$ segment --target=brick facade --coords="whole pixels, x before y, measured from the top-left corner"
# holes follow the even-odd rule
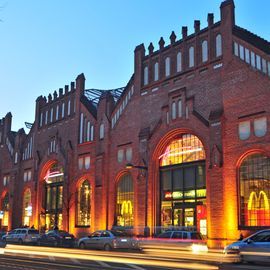
[[[0,122],[0,211],[3,207],[3,199],[8,192],[9,199],[8,229],[18,227],[22,222],[22,204],[24,191],[29,188],[31,192],[32,212],[29,223],[40,229],[41,223],[41,216],[44,212],[44,177],[48,168],[56,162],[64,168],[63,202],[63,228],[68,229],[78,236],[98,229],[111,228],[115,223],[117,183],[125,173],[131,173],[134,185],[134,228],[142,228],[145,224],[145,206],[147,205],[147,224],[153,233],[154,227],[160,224],[160,180],[159,157],[174,138],[181,134],[194,134],[203,144],[206,156],[205,165],[207,195],[206,199],[207,213],[207,234],[210,246],[221,246],[238,238],[240,233],[247,234],[257,228],[241,227],[239,221],[239,184],[238,169],[243,159],[251,153],[263,153],[270,157],[269,141],[270,137],[269,127],[265,136],[256,137],[252,128],[250,137],[246,140],[239,140],[238,128],[240,121],[253,121],[259,117],[266,117],[269,124],[269,117],[270,63],[270,43],[240,27],[235,25],[233,1],[227,0],[220,5],[221,21],[214,23],[213,14],[208,14],[208,27],[201,30],[199,21],[194,21],[194,34],[188,35],[186,26],[182,28],[182,38],[178,40],[173,32],[170,37],[171,43],[165,46],[163,38],[159,42],[159,49],[155,51],[151,43],[147,55],[143,44],[136,47],[134,53],[134,74],[116,101],[111,91],[104,92],[99,98],[97,106],[86,95],[84,74],[79,75],[74,83],[54,93],[47,98],[40,96],[36,101],[35,120],[28,134],[22,129],[17,132],[11,132],[12,114],[8,113]],[[76,226],[76,218],[77,192],[80,185],[86,178],[92,187],[91,208],[91,225],[86,227]],[[125,153],[132,148],[132,164],[149,167],[147,172],[135,169],[127,170],[124,165],[129,162],[125,157],[119,162],[118,157],[119,149]],[[261,68],[252,65],[240,52],[240,45],[259,56]],[[181,98],[182,114],[172,118],[172,103]],[[90,156],[91,162],[90,169],[79,168],[78,161],[86,156]],[[207,61],[202,61],[202,43],[207,40]],[[189,55],[192,45],[194,49],[194,66],[190,67]],[[181,70],[177,69],[177,54],[181,51]],[[165,62],[169,56],[170,74],[166,76]],[[24,173],[31,170],[31,179],[24,181]],[[221,54],[218,53],[218,38],[219,34],[221,38]],[[104,138],[100,138],[100,125],[104,126]],[[158,79],[155,78],[155,63],[158,63]],[[4,185],[2,178],[9,176],[9,182]],[[86,130],[81,132],[82,121]],[[147,196],[145,192],[148,181]],[[264,60],[267,66],[264,70]]]

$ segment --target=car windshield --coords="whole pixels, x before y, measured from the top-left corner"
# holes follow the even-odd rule
[[[63,236],[67,236],[70,234],[68,232],[61,230],[59,230],[58,233],[59,235]]]
[[[202,240],[203,240],[203,235],[202,237],[201,233],[197,232],[192,232],[191,235],[191,239]]]
[[[117,237],[125,237],[132,236],[130,234],[124,231],[111,231],[112,234]]]
[[[37,230],[32,229],[34,230],[28,230],[28,234],[39,234],[39,231]]]

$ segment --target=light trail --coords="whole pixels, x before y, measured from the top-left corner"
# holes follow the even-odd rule
[[[154,256],[152,255],[136,253],[114,252],[94,251],[74,249],[40,247],[12,245],[7,245],[3,253],[7,255],[9,254],[16,255],[20,254],[23,255],[30,255],[46,256],[50,257],[51,256],[64,258],[71,259],[77,259],[92,261],[100,261],[105,262],[129,264],[151,266],[162,267],[191,269],[210,270],[216,270],[219,268],[217,266],[204,263],[196,262],[193,263],[192,261],[197,260],[194,258],[194,254],[190,253],[186,258],[190,259],[191,262],[185,261],[181,260],[178,253],[178,258],[170,258],[162,256],[162,258],[158,253]]]

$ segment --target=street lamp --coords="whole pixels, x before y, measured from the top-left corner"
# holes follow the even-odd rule
[[[145,237],[149,236],[149,229],[147,225],[148,224],[147,220],[148,208],[148,167],[146,166],[134,165],[131,163],[127,163],[126,165],[126,169],[130,169],[135,168],[140,169],[145,171],[145,209],[144,226],[144,235]],[[144,163],[146,162],[143,159]]]

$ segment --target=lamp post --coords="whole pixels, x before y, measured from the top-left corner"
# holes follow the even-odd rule
[[[131,163],[127,163],[126,166],[127,169],[130,169],[135,168],[140,169],[145,171],[145,208],[144,225],[144,235],[145,237],[149,236],[149,230],[147,224],[148,224],[147,220],[148,214],[148,167],[146,166],[134,165]]]

